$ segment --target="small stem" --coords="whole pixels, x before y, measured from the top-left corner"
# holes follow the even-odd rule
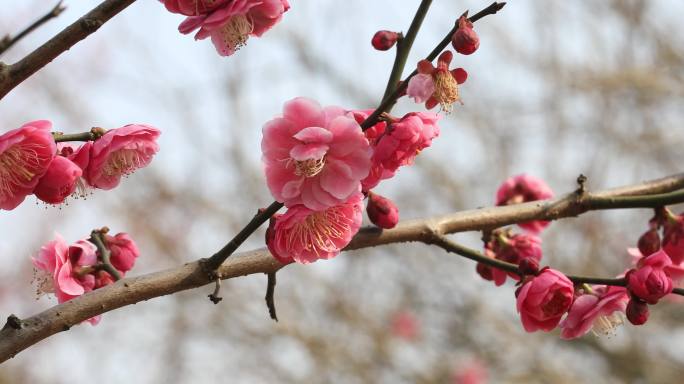
[[[59,142],[82,141],[93,141],[97,138],[95,134],[91,132],[86,132],[70,134],[65,134],[56,132],[52,134],[55,142]]]
[[[62,6],[63,1],[60,0],[49,12],[17,34],[13,37],[7,36],[0,41],[0,55],[6,51],[21,39],[50,20],[60,15],[67,7]]]
[[[624,196],[606,197],[592,196],[583,202],[591,209],[613,209],[636,208],[656,208],[668,205],[680,203],[684,201],[684,189],[680,189],[672,192],[659,194],[632,196]]]
[[[449,252],[454,253],[483,264],[519,275],[518,267],[517,265],[488,257],[477,251],[454,242],[439,234],[434,233],[430,242]],[[583,276],[571,275],[566,275],[574,284],[592,284],[601,285],[620,286],[625,287],[627,283],[625,278],[604,278]],[[684,296],[684,289],[679,288],[675,288],[672,293]]]
[[[258,212],[246,226],[227,244],[223,248],[206,260],[206,266],[210,271],[214,271],[251,235],[255,231],[281,208],[284,206],[281,202],[274,201],[271,205],[262,211]]]
[[[383,101],[387,99],[398,85],[405,67],[406,62],[416,36],[433,0],[422,0],[418,9],[405,36],[397,42],[396,49],[396,54],[394,62],[382,100]]]
[[[121,275],[118,270],[114,268],[110,261],[111,251],[105,246],[104,235],[102,230],[92,230],[90,240],[97,247],[101,260],[101,268],[112,276],[117,281],[121,279]]]
[[[269,312],[270,317],[277,322],[278,320],[274,301],[274,297],[276,282],[276,272],[267,273],[267,279],[268,277],[267,286],[267,290],[266,294],[265,299]]]
[[[215,288],[213,292],[212,293],[208,295],[209,299],[215,304],[217,304],[223,299],[220,295],[221,283],[221,278],[219,274],[216,274],[215,284]]]

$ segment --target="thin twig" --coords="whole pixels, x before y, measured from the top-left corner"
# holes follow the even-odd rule
[[[0,55],[1,55],[10,48],[21,39],[50,20],[59,16],[67,7],[62,6],[63,0],[60,0],[50,11],[20,32],[14,36],[7,35],[0,40]]]
[[[266,304],[269,312],[270,317],[277,322],[278,320],[275,305],[274,298],[276,282],[276,272],[267,273],[267,289],[265,297]]]
[[[96,31],[105,23],[136,0],[105,0],[98,6],[60,32],[48,41],[19,61],[9,66],[0,61],[0,99],[25,80],[67,50]]]
[[[90,240],[97,248],[100,256],[101,261],[100,268],[108,273],[116,280],[120,280],[122,277],[120,273],[111,263],[110,258],[111,254],[110,250],[106,247],[104,238],[104,234],[107,231],[99,230],[92,230]]]
[[[422,0],[420,4],[405,36],[401,37],[397,42],[396,49],[396,54],[392,69],[390,74],[382,100],[383,101],[389,97],[398,84],[405,67],[406,62],[414,41],[432,2],[432,0]]]
[[[217,274],[215,280],[215,287],[214,291],[210,294],[208,296],[210,300],[212,303],[217,304],[224,299],[220,296],[221,282],[221,278],[219,274]]]

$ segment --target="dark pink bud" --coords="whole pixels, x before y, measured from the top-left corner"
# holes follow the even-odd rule
[[[539,263],[536,259],[532,258],[524,258],[519,261],[518,268],[519,272],[523,275],[537,275],[539,271]]]
[[[644,324],[648,320],[649,314],[649,309],[647,303],[637,298],[632,298],[628,303],[626,309],[626,316],[630,323],[634,325],[640,325]]]
[[[98,271],[95,277],[95,289],[97,289],[114,283],[115,282],[111,275],[105,271]]]
[[[388,229],[394,228],[399,220],[399,213],[395,204],[389,199],[369,191],[368,196],[367,214],[372,223],[381,228]]]
[[[644,233],[638,240],[638,248],[642,255],[647,256],[652,254],[656,252],[660,249],[661,245],[660,237],[656,229],[652,228]]]
[[[668,211],[668,216],[663,226],[663,240],[662,247],[671,259],[674,264],[681,264],[684,260],[684,215],[675,215]]]
[[[395,32],[384,30],[376,32],[372,39],[372,46],[377,50],[384,51],[388,50],[393,47],[396,43],[399,36],[399,34]]]
[[[636,270],[631,270],[627,272],[626,277],[629,291],[635,296],[649,304],[655,304],[663,297],[672,292],[673,288],[673,283],[665,268],[672,264],[670,258],[664,251],[661,250],[641,259],[638,264]]]
[[[114,236],[105,236],[106,244],[111,253],[110,258],[111,264],[118,270],[123,273],[131,270],[136,260],[139,255],[139,251],[134,241],[131,239],[127,233],[119,233]]]
[[[77,186],[77,182],[82,174],[81,168],[73,162],[65,157],[61,156],[56,156],[50,164],[46,173],[41,178],[33,192],[40,200],[52,204],[57,204],[61,203],[70,195],[74,192]]]
[[[486,280],[491,281],[493,280],[493,276],[492,269],[490,266],[480,263],[478,263],[476,267],[476,271],[482,278]]]
[[[473,25],[465,15],[459,18],[458,23],[458,28],[452,37],[452,44],[455,50],[460,53],[465,55],[469,55],[475,52],[478,48],[480,43],[478,35],[476,33],[473,29]]]

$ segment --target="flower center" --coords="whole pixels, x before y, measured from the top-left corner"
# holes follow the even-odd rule
[[[611,337],[616,335],[617,328],[623,324],[624,324],[624,318],[620,312],[615,312],[608,316],[600,316],[594,321],[592,329],[592,333],[598,337],[602,335],[607,337]]]
[[[434,76],[435,91],[433,95],[440,104],[442,110],[447,113],[451,112],[453,103],[460,100],[458,86],[459,85],[448,70],[437,70]]]
[[[245,15],[236,15],[229,19],[227,23],[220,29],[220,34],[225,46],[229,47],[231,50],[236,51],[245,45],[253,28],[252,24]]]
[[[111,154],[103,168],[104,175],[111,176],[127,175],[132,173],[137,169],[145,166],[145,161],[141,157],[139,152],[134,149],[122,149]]]
[[[287,245],[290,250],[296,245],[301,244],[305,250],[315,252],[318,256],[321,251],[326,252],[332,252],[338,249],[335,241],[343,238],[350,231],[351,227],[352,219],[343,214],[337,206],[323,211],[315,212],[306,217],[306,219],[296,225],[289,234],[287,240]]]
[[[562,292],[560,290],[556,290],[553,294],[552,298],[546,302],[541,305],[541,309],[545,315],[550,317],[557,316],[563,313],[568,307],[570,303],[571,298],[567,296]]]
[[[38,154],[37,149],[41,148],[40,144],[30,143],[16,144],[0,154],[0,197],[5,197],[11,195],[16,186],[21,186],[32,180],[38,173],[47,159],[43,158]]]
[[[295,169],[295,175],[299,176],[303,176],[307,178],[315,176],[320,173],[323,169],[325,165],[325,155],[321,159],[309,159],[301,161],[296,160],[294,161]]]

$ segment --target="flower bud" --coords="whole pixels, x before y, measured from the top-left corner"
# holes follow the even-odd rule
[[[123,273],[131,270],[136,260],[139,255],[139,251],[134,241],[129,236],[127,233],[119,233],[114,236],[105,235],[105,242],[111,253],[110,258],[111,264],[118,270]]]
[[[657,229],[653,228],[644,233],[638,240],[638,248],[642,255],[648,256],[656,252],[660,249],[661,245],[660,237],[658,233]]]
[[[65,157],[61,156],[56,156],[50,164],[45,174],[41,178],[33,192],[39,199],[47,203],[54,204],[62,203],[66,198],[74,192],[77,186],[77,182],[82,174],[81,168],[73,162]]]
[[[478,263],[476,267],[476,271],[482,278],[486,280],[491,281],[493,280],[493,274],[492,269],[490,266],[480,263]]]
[[[399,213],[395,204],[389,199],[369,191],[368,196],[367,214],[371,222],[380,228],[389,229],[394,228],[399,220]]]
[[[626,309],[626,316],[630,323],[634,325],[640,325],[644,324],[648,320],[649,314],[649,309],[647,304],[643,301],[637,298],[632,298],[628,303]]]
[[[385,30],[381,30],[376,32],[371,41],[372,45],[376,50],[383,51],[389,50],[391,48],[396,44],[399,34],[395,32]]]
[[[479,37],[473,29],[473,25],[464,14],[458,20],[458,28],[452,37],[452,44],[455,50],[460,53],[465,55],[469,55],[475,52],[479,46]]]
[[[523,275],[537,275],[539,271],[539,263],[536,259],[532,258],[523,258],[519,261],[518,268],[519,272]]]

